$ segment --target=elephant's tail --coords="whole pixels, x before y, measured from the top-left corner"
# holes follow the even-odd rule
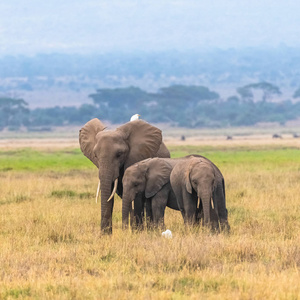
[[[222,182],[223,190],[224,199],[226,199],[225,194],[225,183],[224,178],[222,178]]]

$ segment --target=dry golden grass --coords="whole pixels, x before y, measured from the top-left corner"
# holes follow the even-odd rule
[[[121,230],[121,200],[117,199],[114,207],[112,236],[101,236],[100,231],[100,205],[95,203],[94,197],[97,184],[97,171],[93,169],[57,171],[49,170],[31,172],[27,171],[0,171],[0,299],[186,299],[300,299],[300,268],[300,162],[277,159],[259,163],[240,160],[236,163],[223,161],[223,155],[218,162],[226,180],[227,203],[231,233],[215,235],[198,228],[185,228],[180,213],[167,209],[165,223],[173,233],[173,239],[163,239],[160,232],[147,231],[134,233]]]

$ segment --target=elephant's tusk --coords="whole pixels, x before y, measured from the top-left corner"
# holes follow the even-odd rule
[[[214,205],[212,197],[211,200],[212,209],[214,209]]]
[[[99,180],[96,194],[96,202],[97,204],[98,195],[99,197],[100,185],[100,180]]]
[[[114,187],[112,192],[108,200],[106,201],[109,202],[111,200],[116,192],[118,183],[118,178],[116,178],[114,182]]]

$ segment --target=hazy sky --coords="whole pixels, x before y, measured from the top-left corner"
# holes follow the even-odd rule
[[[121,50],[128,51],[138,50],[155,51],[174,49],[178,50],[195,49],[210,47],[229,48],[229,47],[268,46],[275,47],[281,44],[300,47],[300,1],[296,0],[200,0],[154,0],[150,1],[136,0],[50,0],[46,1],[36,0],[0,0],[0,54],[33,54],[41,52],[96,53]]]

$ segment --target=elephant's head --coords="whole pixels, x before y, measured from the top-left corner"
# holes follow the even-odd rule
[[[171,165],[164,160],[159,158],[154,158],[152,159],[147,159],[137,163],[126,169],[123,179],[123,190],[122,209],[122,213],[123,227],[126,227],[128,224],[128,219],[129,213],[131,206],[132,201],[136,199],[137,195],[144,193],[146,198],[150,198],[157,194],[162,188],[166,184],[170,181],[170,174],[172,170]]]
[[[216,187],[215,172],[213,166],[207,161],[201,158],[195,157],[191,157],[188,161],[186,167],[185,176],[184,174],[185,185],[187,192],[191,194],[193,189],[195,190],[198,196],[202,201],[204,216],[204,223],[206,224],[210,223],[210,209],[211,201],[213,198],[213,192]]]
[[[118,183],[117,181],[121,172],[131,165],[144,159],[155,156],[162,142],[162,137],[161,130],[141,120],[138,120],[126,123],[115,130],[105,130],[105,126],[99,120],[95,118],[86,123],[79,133],[79,140],[81,149],[84,155],[90,159],[99,169],[99,177],[101,184],[101,229],[108,233],[111,233],[111,221],[112,217],[113,201],[108,202],[116,191]],[[114,187],[112,192],[113,182]]]

